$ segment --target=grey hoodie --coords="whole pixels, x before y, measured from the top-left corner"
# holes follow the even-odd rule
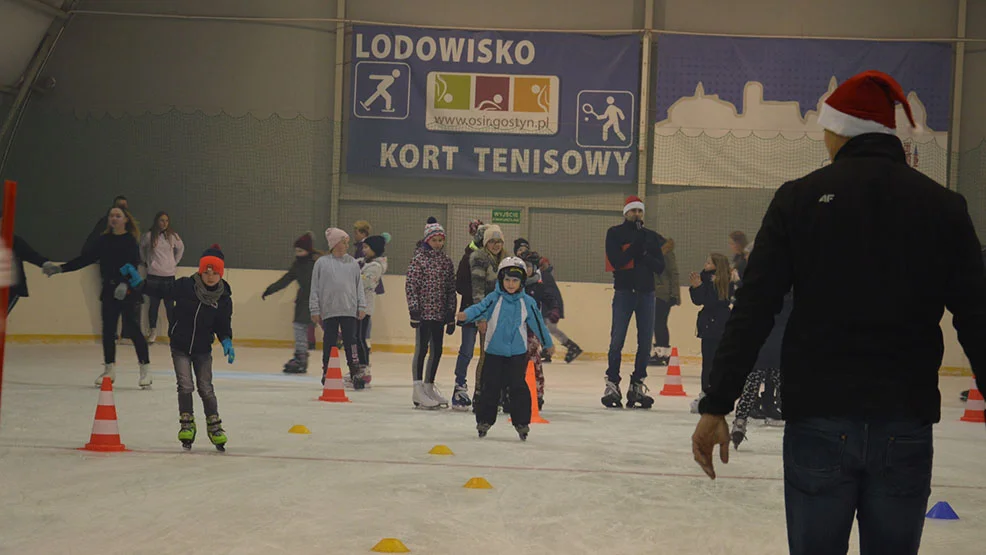
[[[360,269],[354,258],[347,254],[337,258],[331,254],[320,257],[315,263],[312,276],[309,307],[312,315],[317,315],[323,320],[336,317],[357,317],[359,311],[366,311],[366,303]]]

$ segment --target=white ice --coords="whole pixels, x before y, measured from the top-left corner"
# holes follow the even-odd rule
[[[591,361],[547,364],[546,425],[534,425],[528,443],[521,443],[509,423],[501,419],[485,440],[477,440],[472,413],[412,411],[408,355],[374,353],[372,390],[350,393],[351,405],[316,402],[320,389],[315,372],[300,378],[279,373],[289,351],[241,348],[232,367],[216,356],[216,391],[229,442],[226,455],[209,446],[197,397],[200,433],[192,453],[183,453],[178,442],[175,385],[166,345],[152,346],[153,390],[139,391],[133,347],[120,347],[115,398],[122,437],[130,453],[100,454],[75,450],[88,441],[98,394],[91,383],[100,370],[101,352],[97,345],[8,345],[0,427],[0,553],[8,554],[286,554],[367,553],[381,538],[399,538],[416,554],[611,554],[644,553],[786,554],[780,428],[751,427],[748,438],[714,482],[701,475],[690,454],[690,438],[696,418],[687,411],[691,398],[658,397],[662,376],[648,379],[657,403],[653,410],[607,410],[600,405],[603,363]],[[921,554],[982,555],[986,539],[986,427],[957,421],[963,411],[957,396],[969,378],[942,378],[943,420],[936,428],[935,472],[931,502],[948,501],[962,520],[926,522]],[[453,356],[444,357],[438,380],[446,395],[451,394]],[[685,367],[685,388],[691,395],[698,392],[697,368]],[[492,491],[462,488],[474,475],[490,480]],[[456,455],[446,458],[427,454],[436,444],[448,445]],[[310,427],[310,436],[288,434],[295,423]],[[854,531],[849,553],[858,553]]]

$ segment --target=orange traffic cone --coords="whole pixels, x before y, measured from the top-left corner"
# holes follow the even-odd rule
[[[107,375],[103,380],[100,390],[99,398],[95,413],[90,442],[78,450],[85,450],[103,452],[119,452],[128,451],[121,441],[119,432],[111,379]]]
[[[663,396],[685,396],[686,392],[683,389],[678,351],[675,346],[672,350],[665,381],[663,389],[658,393]]]
[[[550,422],[540,416],[539,412],[536,379],[535,375],[534,362],[529,360],[526,372],[525,380],[529,388],[532,405],[530,422],[533,423],[548,424]]]
[[[323,393],[317,400],[329,402],[350,402],[344,391],[344,385],[341,370],[339,352],[336,346],[331,347],[329,362],[324,376]]]
[[[970,422],[982,423],[986,422],[986,403],[982,394],[977,388],[974,378],[970,389],[968,398],[966,402],[966,407],[964,415],[960,419],[961,421]]]

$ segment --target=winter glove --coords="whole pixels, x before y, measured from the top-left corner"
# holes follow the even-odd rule
[[[680,306],[681,302],[680,297],[676,296],[672,296],[670,300],[671,300],[671,305],[674,306]]]
[[[454,334],[456,326],[456,325],[453,321],[452,323],[448,323],[446,326],[446,335],[450,336]]]
[[[225,338],[221,340],[221,344],[223,348],[223,352],[226,357],[229,364],[233,363],[235,359],[235,352],[233,347],[231,338]]]
[[[43,273],[48,277],[63,272],[62,268],[58,264],[48,261],[43,264],[42,269]]]
[[[421,311],[410,311],[410,324],[412,328],[416,329],[419,327],[421,319]]]
[[[124,300],[127,295],[128,289],[128,285],[125,283],[120,283],[115,289],[113,295],[115,299],[120,301]]]
[[[554,310],[550,310],[546,316],[546,318],[550,323],[555,324],[559,323],[560,317],[560,312],[556,309],[552,309]]]
[[[131,288],[135,289],[139,287],[143,280],[136,268],[131,264],[129,263],[120,268],[120,271],[123,276],[127,277]]]
[[[420,321],[418,320],[413,320],[413,318],[410,322],[410,326],[414,329],[416,329],[419,327],[420,323]]]

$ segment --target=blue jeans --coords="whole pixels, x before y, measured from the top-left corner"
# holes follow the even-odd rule
[[[611,342],[608,353],[608,368],[606,372],[607,379],[616,384],[621,382],[620,371],[622,352],[629,326],[631,315],[635,314],[637,331],[637,349],[633,373],[631,377],[631,383],[642,382],[647,376],[647,365],[650,353],[650,347],[655,321],[655,292],[641,293],[626,291],[615,291],[612,306]]]
[[[474,325],[460,326],[461,340],[461,344],[458,355],[454,372],[455,376],[455,384],[460,385],[464,387],[466,384],[468,367],[474,355],[474,350],[478,332],[478,328]]]
[[[859,523],[860,555],[890,554],[907,555],[918,553],[930,489],[933,454],[932,424],[918,421],[869,422],[843,419],[808,418],[786,423],[783,444],[785,499],[789,546],[791,555],[829,555],[846,553],[854,516]]]

